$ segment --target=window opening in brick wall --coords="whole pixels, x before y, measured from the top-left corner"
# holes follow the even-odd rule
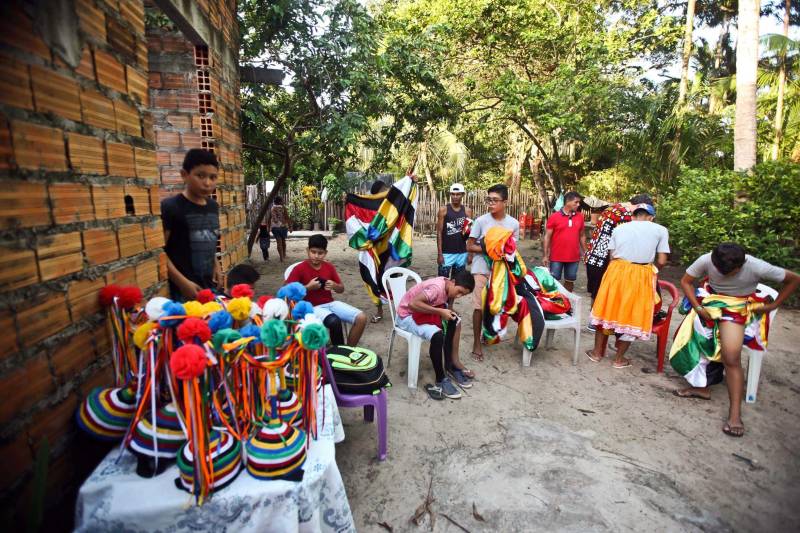
[[[126,195],[125,194],[124,199],[126,214],[131,216],[135,215],[135,210],[134,201],[131,195]]]

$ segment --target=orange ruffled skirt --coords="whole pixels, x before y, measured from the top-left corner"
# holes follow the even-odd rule
[[[602,279],[598,293],[593,305],[590,316],[592,324],[615,333],[627,335],[643,340],[649,339],[652,330],[653,312],[656,296],[656,270],[652,264],[643,265],[632,263],[623,259],[613,259]]]

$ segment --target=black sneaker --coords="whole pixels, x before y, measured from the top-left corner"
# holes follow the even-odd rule
[[[456,386],[451,382],[449,378],[445,377],[442,381],[435,385],[440,388],[443,395],[448,398],[453,399],[459,399],[463,396]]]
[[[587,330],[592,331],[590,332],[595,332],[596,330],[596,329],[595,325],[591,324],[588,324],[587,326]]]

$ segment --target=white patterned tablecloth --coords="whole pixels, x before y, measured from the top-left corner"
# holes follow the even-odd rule
[[[318,439],[310,443],[302,482],[256,480],[243,469],[233,483],[212,496],[203,506],[195,506],[193,496],[176,488],[174,481],[178,476],[177,466],[173,465],[156,478],[141,478],[135,472],[137,459],[127,451],[118,461],[119,449],[112,450],[80,488],[76,509],[76,531],[125,533],[142,531],[171,533],[204,531],[227,532],[352,532],[355,528],[344,485],[335,460],[335,444],[345,438],[339,414],[330,386],[325,386],[319,395],[319,406],[324,408],[324,416],[318,421]]]

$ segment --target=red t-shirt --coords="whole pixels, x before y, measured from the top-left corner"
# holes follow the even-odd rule
[[[298,282],[304,285],[308,284],[313,279],[318,277],[325,280],[331,280],[337,283],[341,283],[339,276],[333,264],[327,261],[323,261],[319,270],[314,269],[307,259],[293,268],[285,283]],[[331,290],[322,289],[308,290],[305,300],[315,306],[334,301]]]
[[[550,261],[565,262],[575,262],[580,260],[580,238],[581,234],[584,230],[584,219],[580,212],[570,215],[565,214],[562,209],[549,217],[545,228],[553,230],[550,247]]]

